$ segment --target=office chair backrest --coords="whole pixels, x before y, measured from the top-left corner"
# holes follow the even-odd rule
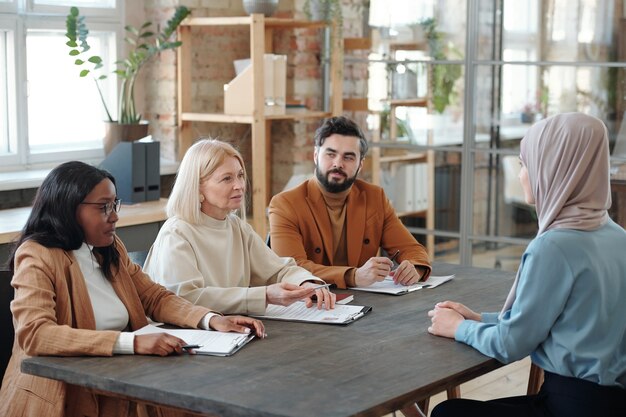
[[[14,296],[14,291],[11,285],[12,273],[6,269],[1,269],[0,272],[0,381],[2,380],[11,355],[14,338],[14,331],[11,311],[10,310],[10,304]]]

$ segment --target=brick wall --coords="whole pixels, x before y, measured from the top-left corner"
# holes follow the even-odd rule
[[[210,27],[206,28],[193,28],[193,64],[191,69],[194,88],[192,100],[192,111],[203,112],[223,112],[223,86],[235,76],[233,61],[237,59],[249,58],[249,30],[241,27]],[[276,32],[273,40],[275,53],[288,55],[288,70],[287,97],[302,100],[310,109],[322,109],[322,77],[320,64],[321,44],[320,30],[299,29]],[[166,52],[146,68],[145,80],[146,100],[144,116],[151,121],[151,134],[161,142],[161,155],[174,160],[177,152],[176,75],[176,52]],[[313,134],[320,120],[308,122],[273,122],[271,135],[272,151],[272,193],[280,192],[292,174],[313,172],[312,154]],[[194,17],[213,16],[245,16],[241,0],[146,0],[145,5],[146,18],[163,24],[171,15],[178,4],[189,7]],[[251,161],[250,142],[250,129],[248,125],[194,123],[193,127],[197,137],[216,137],[234,144],[240,149],[246,161]],[[357,0],[344,0],[344,27],[351,36],[360,35],[360,16],[355,8],[348,7]],[[275,17],[305,18],[303,11],[304,0],[281,1]],[[360,77],[364,79],[368,74],[361,69],[349,72],[352,79]],[[354,89],[362,90],[366,87],[362,81]]]

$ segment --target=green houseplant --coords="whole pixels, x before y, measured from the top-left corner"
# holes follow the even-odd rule
[[[455,95],[454,86],[456,82],[460,77],[462,73],[461,66],[456,64],[437,64],[432,67],[430,83],[432,94],[433,107],[438,113],[442,113],[451,102]],[[461,57],[460,52],[453,47],[445,44],[443,38],[443,33],[437,30],[437,21],[433,18],[428,18],[419,23],[424,30],[431,56],[434,60],[441,61],[449,59],[448,54],[452,54],[457,58]]]
[[[185,7],[179,6],[172,17],[161,31],[156,32],[152,31],[152,22],[147,21],[139,28],[129,26],[125,27],[127,35],[124,40],[131,47],[125,58],[116,61],[117,68],[114,72],[121,80],[121,87],[118,104],[118,120],[114,121],[100,89],[99,81],[107,78],[107,74],[101,72],[103,68],[103,61],[101,57],[90,52],[90,47],[88,40],[89,31],[85,23],[85,16],[81,16],[78,8],[72,7],[66,19],[66,45],[70,48],[69,55],[75,59],[74,64],[80,68],[79,77],[85,77],[91,74],[94,80],[110,124],[129,125],[140,125],[142,116],[136,112],[134,92],[135,84],[138,75],[143,66],[153,57],[163,51],[177,48],[182,42],[172,40],[179,25],[191,12]],[[143,135],[136,138],[121,137],[116,140],[133,140],[147,135],[147,124]],[[105,138],[105,152],[111,151],[107,147]]]

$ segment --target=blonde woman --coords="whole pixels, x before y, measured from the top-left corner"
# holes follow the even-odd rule
[[[309,307],[313,305],[312,296],[316,295],[318,308],[334,308],[335,296],[326,288],[313,290],[317,285],[325,283],[304,269],[297,266],[292,258],[282,258],[275,254],[237,212],[244,216],[245,210],[246,174],[244,161],[240,153],[228,143],[213,139],[204,139],[194,144],[186,153],[180,166],[167,208],[168,219],[161,229],[146,259],[144,270],[154,279],[182,297],[197,305],[209,306],[225,313],[252,314],[263,314],[268,304],[288,305],[299,300],[305,300]]]

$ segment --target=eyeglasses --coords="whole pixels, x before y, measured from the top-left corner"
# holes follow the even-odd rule
[[[109,216],[113,211],[117,213],[120,210],[121,206],[121,200],[119,199],[115,199],[114,201],[105,203],[82,202],[80,204],[96,205],[100,205],[102,211],[105,216]]]

